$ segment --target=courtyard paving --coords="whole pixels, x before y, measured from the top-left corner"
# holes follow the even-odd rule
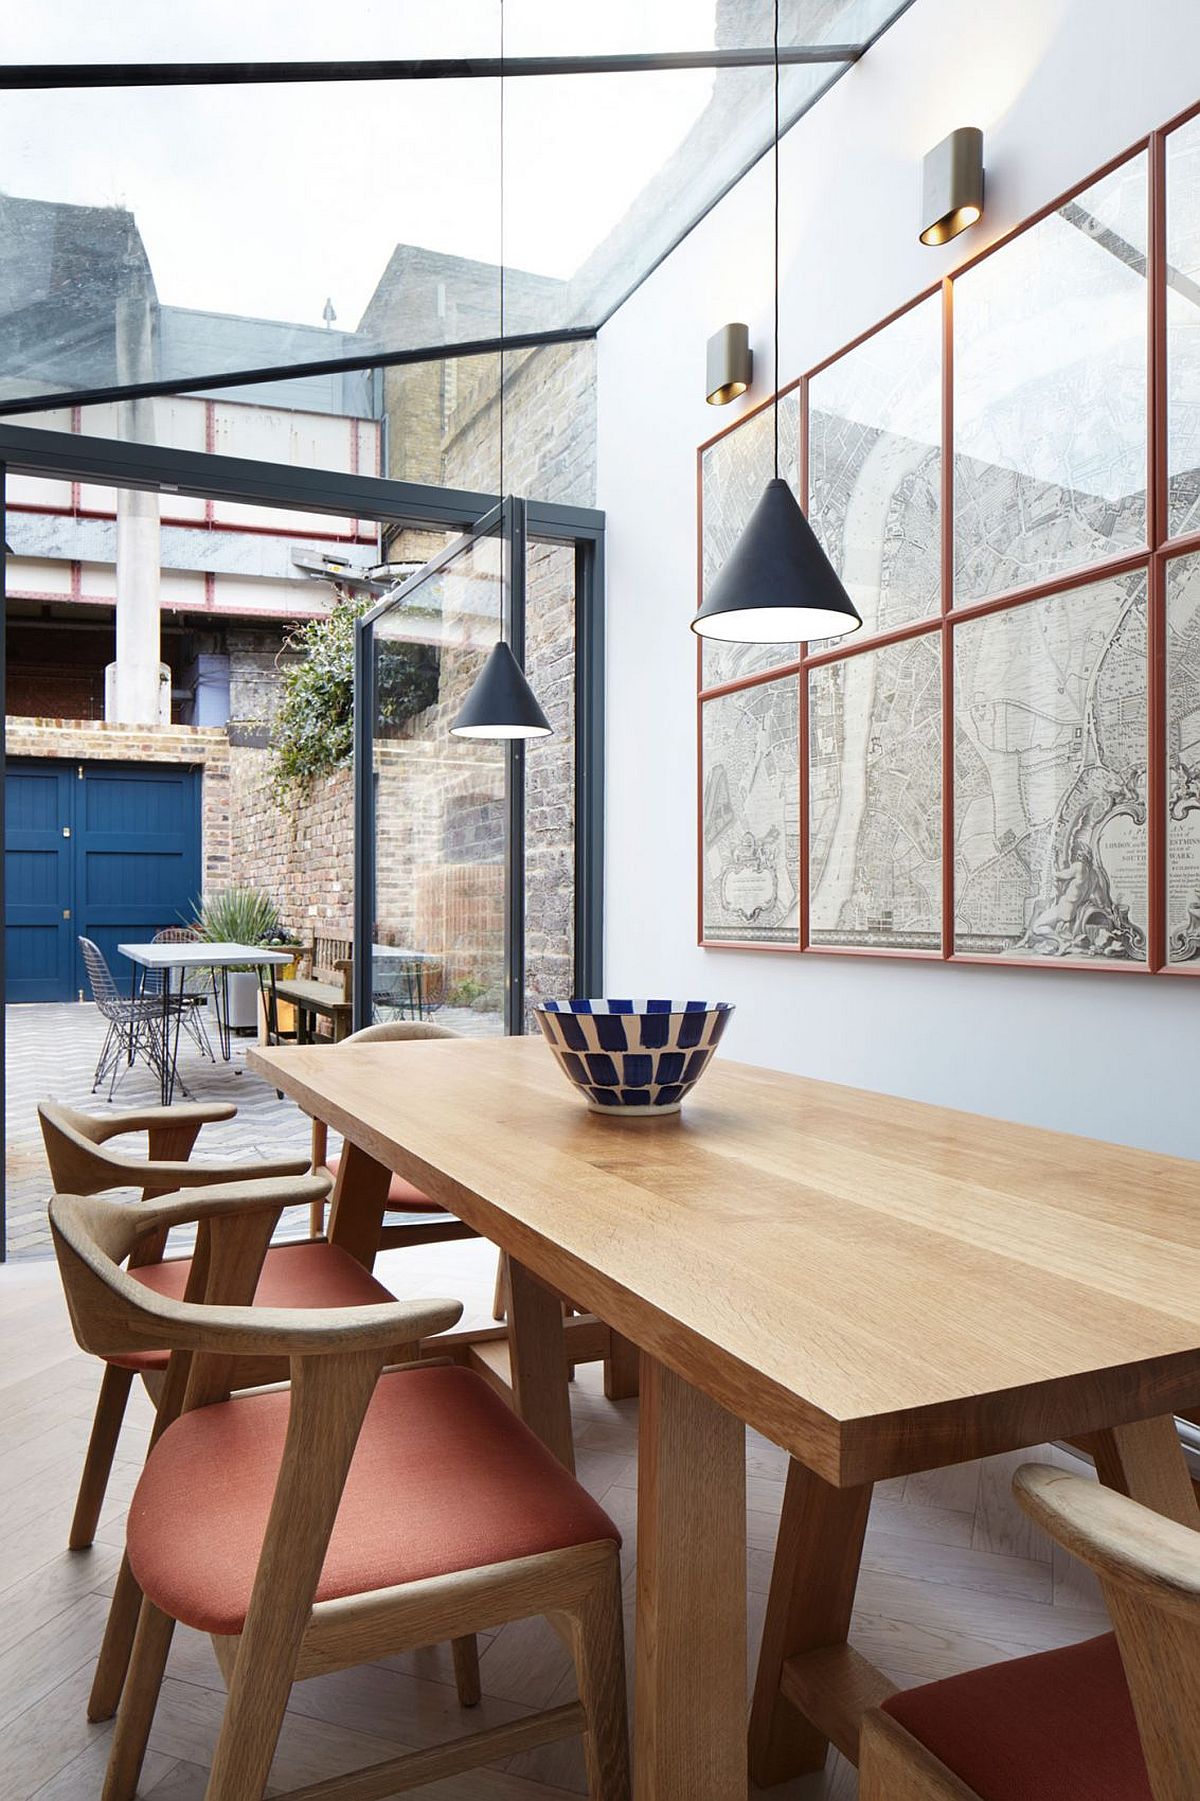
[[[92,1004],[62,1003],[6,1007],[6,1050],[7,1096],[5,1162],[8,1210],[8,1257],[52,1257],[46,1214],[50,1186],[36,1110],[39,1101],[49,1098],[98,1114],[109,1109],[103,1094],[91,1093],[93,1075],[105,1033],[104,1023]],[[179,1046],[179,1073],[195,1100],[233,1101],[238,1115],[229,1122],[204,1127],[195,1155],[204,1161],[239,1160],[306,1154],[309,1143],[310,1123],[291,1100],[281,1098],[246,1066],[246,1052],[253,1040],[234,1037],[230,1063],[209,1063],[186,1038]],[[121,1075],[112,1110],[159,1105],[158,1080],[140,1061]],[[281,1221],[281,1230],[307,1231],[307,1216],[298,1211],[295,1219]],[[144,1138],[127,1141],[136,1154],[144,1154]],[[330,1150],[338,1147],[337,1134],[330,1134]]]

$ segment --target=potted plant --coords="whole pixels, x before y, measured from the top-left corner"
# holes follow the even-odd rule
[[[271,897],[263,891],[248,887],[233,887],[205,897],[197,910],[195,924],[198,935],[204,942],[262,945],[281,930],[279,912]],[[250,965],[231,968],[229,974],[229,1025],[235,1029],[254,1028],[257,1022],[258,974]]]

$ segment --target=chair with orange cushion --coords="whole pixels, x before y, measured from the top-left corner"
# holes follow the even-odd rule
[[[1068,1647],[1021,1658],[894,1694],[880,1708],[865,1715],[860,1742],[860,1801],[1195,1801],[1200,1794],[1200,1535],[1106,1487],[1050,1466],[1028,1465],[1017,1471],[1013,1488],[1026,1513],[1099,1576],[1115,1631]]]
[[[234,1118],[237,1107],[226,1103],[179,1105],[96,1116],[48,1100],[39,1106],[39,1120],[54,1189],[91,1195],[123,1188],[139,1189],[144,1197],[200,1184],[305,1175],[309,1166],[302,1158],[198,1165],[188,1160],[202,1125]],[[160,1376],[167,1364],[166,1354],[152,1352],[106,1362],[68,1542],[71,1549],[84,1549],[92,1544],[134,1375]],[[190,1265],[188,1258],[162,1262],[163,1247],[145,1243],[140,1250],[141,1280],[182,1296]],[[303,1260],[269,1266],[272,1289],[283,1272],[285,1288],[311,1285],[313,1276]],[[102,1149],[109,1139],[144,1132],[148,1138],[149,1161],[120,1150]],[[342,1304],[350,1304],[343,1271],[339,1279]]]
[[[77,1341],[97,1355],[170,1345],[167,1387],[187,1382],[181,1409],[153,1444],[129,1511],[128,1556],[143,1595],[134,1651],[112,1745],[103,1801],[129,1801],[135,1793],[176,1620],[210,1633],[229,1688],[206,1801],[257,1801],[265,1788],[293,1682],[541,1613],[559,1622],[574,1651],[580,1699],[378,1765],[327,1785],[342,1801],[390,1795],[574,1734],[583,1734],[592,1801],[627,1801],[629,1787],[618,1532],[600,1508],[482,1380],[462,1367],[418,1365],[382,1373],[398,1341],[413,1346],[459,1319],[457,1302],[429,1301],[310,1312],[235,1305],[264,1256],[279,1212],[279,1197],[227,1188],[127,1208],[102,1199],[56,1195],[49,1208],[55,1247]],[[144,1234],[193,1220],[200,1225],[196,1269],[183,1302],[152,1291],[118,1266]],[[290,1361],[290,1389],[230,1397],[230,1360],[283,1355]]]
[[[276,1192],[286,1195],[283,1205],[312,1207],[328,1193],[328,1177],[309,1177],[305,1158],[210,1165],[185,1160],[203,1123],[235,1114],[233,1106],[177,1106],[95,1117],[48,1101],[38,1111],[52,1177],[56,1189],[91,1195],[126,1187],[142,1189],[143,1200],[129,1208],[140,1213],[153,1195],[218,1183],[259,1187],[288,1178]],[[256,1289],[246,1295],[246,1302],[296,1309],[371,1306],[393,1301],[392,1293],[351,1255],[325,1242],[301,1240],[268,1248]],[[132,1382],[140,1374],[161,1408],[168,1353],[162,1346],[123,1346],[107,1358],[69,1539],[70,1549],[86,1548],[93,1539]],[[112,1717],[124,1678],[136,1616],[136,1596],[126,1564],[118,1577],[88,1710],[92,1720]],[[139,1283],[165,1297],[183,1299],[194,1266],[191,1256],[165,1257],[165,1233],[140,1236],[131,1273]],[[234,1387],[247,1387],[287,1378],[286,1359],[276,1358],[239,1363]],[[150,1162],[102,1147],[108,1138],[140,1130],[150,1133]],[[463,1688],[470,1686],[469,1653],[464,1650]]]
[[[385,1223],[380,1234],[380,1249],[404,1245],[440,1242],[479,1235],[397,1173],[392,1174],[385,1211],[408,1216],[401,1222]],[[366,1027],[339,1040],[339,1047],[370,1042],[402,1042],[439,1039],[458,1039],[461,1035],[447,1028],[421,1021],[395,1020]],[[335,1182],[340,1166],[340,1155],[328,1155],[328,1128],[325,1122],[312,1119],[311,1167],[314,1174],[325,1173]],[[315,1204],[311,1212],[310,1227],[314,1239],[324,1233],[324,1202]]]

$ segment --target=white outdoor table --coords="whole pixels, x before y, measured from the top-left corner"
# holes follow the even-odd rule
[[[183,978],[188,970],[210,970],[219,1036],[223,1058],[230,1060],[230,1036],[228,1002],[228,975],[230,968],[246,966],[255,968],[267,1003],[272,1032],[277,1037],[276,990],[276,969],[293,961],[294,952],[227,942],[208,943],[197,941],[118,944],[119,952],[140,968],[143,987],[147,971],[161,974],[163,1056],[161,1078],[161,1104],[170,1105],[174,1092],[182,1007],[177,1005],[173,1040],[171,1034],[172,971],[180,970],[180,987],[177,999],[182,1000]],[[270,973],[269,990],[263,983],[264,970]]]

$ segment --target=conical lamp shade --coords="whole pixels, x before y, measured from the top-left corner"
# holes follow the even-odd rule
[[[506,740],[530,738],[551,735],[552,729],[509,646],[503,641],[497,641],[451,728],[452,735],[469,738]]]
[[[820,639],[857,630],[863,622],[785,480],[771,479],[734,548],[712,584],[691,626],[699,636],[744,643],[772,643]]]

